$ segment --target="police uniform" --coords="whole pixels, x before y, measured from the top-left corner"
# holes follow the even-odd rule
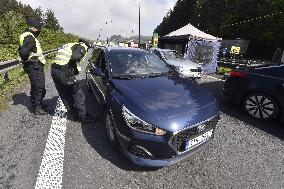
[[[30,96],[31,103],[33,107],[33,112],[36,114],[40,114],[42,115],[46,113],[43,108],[43,100],[46,94],[45,84],[44,65],[46,62],[45,58],[42,53],[43,52],[40,43],[36,37],[39,35],[41,27],[41,23],[32,19],[28,19],[28,25],[33,27],[37,29],[37,31],[31,29],[27,29],[20,37],[19,54],[22,60],[23,64],[24,71],[28,74],[30,81],[31,85]]]
[[[51,70],[51,74],[60,97],[71,118],[75,118],[85,119],[86,115],[85,100],[85,96],[76,79],[76,75],[78,75],[81,70],[81,66],[80,65],[82,61],[86,55],[88,47],[86,45],[87,43],[80,42],[76,43],[69,43],[62,46],[56,54],[56,57],[53,61]]]

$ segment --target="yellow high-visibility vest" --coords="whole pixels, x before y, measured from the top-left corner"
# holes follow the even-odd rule
[[[69,43],[64,45],[57,51],[56,56],[56,57],[52,62],[52,63],[60,65],[63,65],[61,66],[68,64],[71,58],[72,54],[72,47],[77,44],[78,44],[82,45],[85,49],[87,52],[88,47],[83,43]],[[86,53],[84,57],[81,60],[77,66],[78,71],[81,71],[81,67],[80,65],[83,61],[87,53]]]
[[[30,32],[27,32],[23,33],[20,37],[20,45],[22,46],[24,42],[25,37],[29,36],[30,34],[35,40],[36,44],[37,52],[33,53],[30,54],[28,59],[30,60],[30,59],[34,57],[38,57],[39,61],[44,64],[46,63],[46,60],[42,53],[43,53],[41,46],[39,42],[35,36]]]

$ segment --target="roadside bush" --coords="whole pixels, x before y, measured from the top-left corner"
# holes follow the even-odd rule
[[[217,74],[223,75],[228,73],[232,71],[232,69],[223,67],[218,67],[217,70]]]

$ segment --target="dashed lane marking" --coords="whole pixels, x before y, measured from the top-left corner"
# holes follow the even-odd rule
[[[62,185],[63,171],[64,153],[65,141],[66,125],[67,121],[66,116],[67,116],[67,112],[61,99],[59,97],[57,104],[54,116],[52,122],[44,152],[43,158],[41,163],[40,168],[37,179],[35,189],[61,189]]]

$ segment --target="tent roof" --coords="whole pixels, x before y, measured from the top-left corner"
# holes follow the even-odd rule
[[[172,32],[165,36],[163,37],[168,38],[182,36],[190,36],[203,39],[212,40],[220,40],[221,38],[216,37],[206,33],[200,30],[193,26],[189,23],[189,24],[177,30]]]

